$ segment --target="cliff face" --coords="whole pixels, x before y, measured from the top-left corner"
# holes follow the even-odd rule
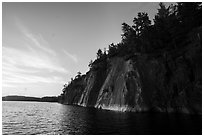
[[[90,71],[87,75],[84,80],[86,81],[86,86],[81,95],[80,99],[77,104],[83,106],[88,106],[92,107],[96,104],[99,93],[99,91],[103,84],[106,77],[106,70],[98,70],[94,71]]]
[[[76,104],[82,106],[94,107],[96,108],[121,111],[134,111],[138,112],[145,111],[174,112],[192,113],[201,114],[202,112],[202,58],[201,29],[189,35],[189,39],[184,48],[178,48],[174,50],[170,50],[165,52],[161,52],[148,54],[136,54],[130,57],[115,57],[108,60],[107,67],[104,67],[91,70],[83,77],[65,92],[65,97],[61,102],[65,104]]]
[[[124,59],[120,58],[115,58],[111,60],[111,66],[106,79],[99,92],[99,93],[95,107],[98,108],[115,110],[124,111],[129,110],[136,111],[136,110],[140,111],[142,107],[142,104],[143,100],[141,94],[142,90],[141,79],[138,71],[136,67],[134,68],[132,60],[129,60],[125,61]]]

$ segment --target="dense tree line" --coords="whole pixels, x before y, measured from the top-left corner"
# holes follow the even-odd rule
[[[155,16],[152,24],[147,13],[143,12],[138,13],[137,17],[133,18],[133,25],[131,26],[125,23],[122,23],[122,38],[121,42],[117,44],[113,44],[113,43],[108,46],[108,50],[103,52],[100,48],[97,53],[97,58],[89,63],[89,67],[92,67],[93,65],[105,60],[105,59],[110,58],[116,56],[120,56],[133,55],[136,53],[153,53],[158,51],[162,51],[169,50],[177,48],[184,46],[183,42],[185,42],[185,38],[187,33],[194,28],[198,27],[202,25],[202,2],[180,2],[175,5],[171,5],[167,7],[162,3],[159,3],[159,7],[158,12]]]
[[[46,96],[41,98],[35,97],[20,96],[19,96],[13,95],[15,96],[8,96],[2,97],[2,101],[29,101],[44,102],[58,102],[58,97],[56,96]]]

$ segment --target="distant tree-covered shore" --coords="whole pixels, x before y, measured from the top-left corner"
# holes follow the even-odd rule
[[[2,101],[29,101],[44,102],[58,102],[58,97],[54,96],[48,96],[40,98],[36,97],[32,97],[22,96],[12,95],[14,96],[8,96],[2,97]]]

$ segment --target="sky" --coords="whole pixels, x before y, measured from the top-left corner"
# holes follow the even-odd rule
[[[68,3],[70,2],[62,3],[6,3],[4,2],[2,6],[2,96],[11,95],[20,95],[40,97],[45,96],[55,96],[60,95],[64,84],[68,82],[71,78],[76,76],[77,72],[79,71],[83,74],[89,70],[88,63],[96,58],[96,53],[99,48],[102,49],[107,48],[110,43],[117,43],[121,41],[121,24],[125,22],[132,26],[133,17],[136,17],[138,12],[147,12],[151,20],[153,19],[159,7],[157,3],[140,3],[136,2],[132,3],[79,3]]]

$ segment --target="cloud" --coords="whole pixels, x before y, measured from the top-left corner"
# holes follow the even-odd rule
[[[71,54],[64,50],[62,51],[71,59],[76,63],[78,63],[78,59],[76,55]]]
[[[55,61],[45,54],[34,52],[27,50],[22,50],[9,47],[3,47],[3,60],[4,64],[7,63],[7,67],[9,65],[12,67],[16,67],[20,65],[20,66],[29,67],[36,69],[47,69],[47,70],[52,72],[53,71],[62,72],[60,73],[64,73],[68,72],[62,67],[59,66],[61,65],[56,62],[58,61]],[[3,66],[4,68],[4,65]]]
[[[40,82],[47,83],[58,83],[62,84],[64,81],[61,77],[57,76],[53,76],[45,77],[39,76],[32,74],[20,74],[20,75],[16,73],[6,72],[7,73],[3,73],[3,86],[6,85],[12,85],[23,83],[23,84],[32,83],[36,83]]]
[[[52,59],[44,54],[37,54],[33,52],[26,50],[22,50],[16,49],[9,47],[3,47],[2,58],[3,63],[2,64],[2,70],[3,86],[6,86],[11,85],[14,83],[34,83],[38,82],[51,83],[60,83],[64,80],[60,77],[60,73],[62,75],[70,73],[69,71],[59,65],[57,61]]]
[[[28,39],[29,40],[33,42],[34,46],[35,46],[41,50],[50,54],[56,56],[56,54],[53,50],[48,47],[45,46],[47,45],[45,40],[43,39],[42,35],[34,36],[33,34],[29,33],[25,33],[25,35]]]
[[[60,64],[60,59],[56,51],[52,49],[48,42],[44,39],[44,37],[40,34],[37,35],[33,33],[22,24],[19,19],[16,18],[16,25],[17,27],[20,31],[23,37],[18,37],[19,39],[19,44],[14,41],[13,42],[11,38],[9,42],[5,40],[4,40],[2,48],[2,86],[5,87],[18,87],[18,84],[39,83],[37,82],[48,83],[60,83],[60,84],[64,83],[63,76],[66,74],[70,74],[70,72]],[[17,45],[20,44],[19,46]]]
[[[19,30],[24,36],[27,40],[28,41],[32,43],[30,46],[34,46],[34,47],[39,49],[43,51],[52,55],[56,56],[56,55],[55,51],[50,48],[49,43],[45,40],[41,34],[36,35],[36,34],[31,33],[31,31],[23,25],[23,24],[20,20],[20,19],[16,17],[15,20],[16,25]]]
[[[16,86],[10,83],[9,84],[4,81],[2,83],[2,87],[12,88],[16,87]]]

